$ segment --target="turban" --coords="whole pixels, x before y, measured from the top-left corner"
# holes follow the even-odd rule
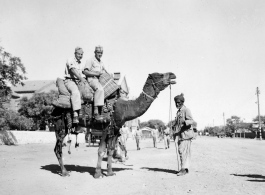
[[[84,52],[82,51],[84,50],[80,47],[76,47],[75,50],[75,52],[80,51]]]
[[[95,49],[95,53],[96,51],[99,52],[103,52],[103,47],[101,46],[96,46]]]
[[[184,96],[184,94],[182,92],[181,94],[174,97],[174,99],[175,103],[177,99],[178,101],[178,99],[183,102],[185,101]]]

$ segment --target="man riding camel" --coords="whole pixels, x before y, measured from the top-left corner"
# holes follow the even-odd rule
[[[79,116],[79,111],[81,108],[81,98],[79,90],[77,84],[80,82],[86,83],[86,81],[82,74],[81,60],[83,56],[83,51],[81,47],[76,47],[75,50],[75,57],[69,58],[66,63],[65,74],[65,78],[64,83],[67,89],[70,93],[70,97],[73,111],[73,123],[79,123],[78,114]]]
[[[104,104],[104,90],[102,86],[99,81],[99,77],[104,73],[108,73],[106,70],[102,61],[101,58],[103,54],[103,47],[101,46],[96,46],[94,51],[95,55],[92,59],[87,60],[84,69],[83,74],[85,74],[87,78],[87,80],[89,84],[94,91],[94,118],[97,120],[103,120],[103,118],[101,115],[100,116],[102,107]]]

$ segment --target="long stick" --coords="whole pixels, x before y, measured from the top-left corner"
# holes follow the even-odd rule
[[[174,139],[176,151],[177,159],[177,171],[180,171],[181,167],[180,156],[179,157],[179,153],[178,149],[179,151],[178,142],[179,137],[177,135]]]

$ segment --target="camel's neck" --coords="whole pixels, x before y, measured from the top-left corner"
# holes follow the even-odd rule
[[[116,105],[115,103],[114,118],[116,123],[119,127],[123,125],[126,121],[132,120],[144,114],[148,109],[154,100],[155,99],[151,97],[156,97],[158,93],[154,90],[152,85],[148,85],[146,84],[143,89],[144,92],[140,94],[140,95],[137,99],[133,100],[126,101],[121,99],[117,100]]]

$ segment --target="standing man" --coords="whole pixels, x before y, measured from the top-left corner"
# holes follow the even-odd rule
[[[86,81],[82,74],[81,60],[83,56],[83,51],[81,47],[76,47],[75,50],[75,57],[71,58],[68,59],[66,63],[65,74],[65,79],[64,83],[68,91],[70,92],[71,96],[70,95],[73,112],[73,123],[79,123],[78,114],[79,116],[79,111],[81,108],[81,98],[79,90],[77,84],[80,82],[86,83]]]
[[[139,127],[137,127],[137,129],[135,133],[135,138],[137,146],[137,150],[140,150],[139,144],[140,142],[141,136],[142,138],[142,133],[139,129]]]
[[[182,93],[181,95],[179,95],[174,98],[175,104],[178,110],[176,115],[175,122],[173,126],[174,127],[173,136],[175,143],[177,155],[178,163],[178,167],[180,163],[181,169],[178,173],[177,176],[181,176],[186,174],[188,173],[191,159],[191,140],[192,140],[194,136],[193,127],[192,127],[195,121],[193,119],[190,111],[184,104],[185,99],[184,98]]]
[[[155,125],[155,130],[154,128],[151,132],[153,139],[153,144],[156,149],[157,147],[157,142],[159,134],[158,127],[158,125]]]
[[[86,61],[86,62],[83,73],[87,76],[87,79],[89,84],[94,91],[94,118],[97,120],[101,120],[104,118],[100,115],[101,113],[101,109],[104,104],[104,90],[102,86],[99,81],[99,79],[100,75],[104,73],[108,73],[106,70],[102,61],[101,58],[103,54],[103,47],[101,46],[96,46],[94,51],[95,55],[92,59]]]
[[[170,146],[170,129],[168,126],[167,128],[163,130],[164,137],[164,141],[165,149],[168,149]]]

